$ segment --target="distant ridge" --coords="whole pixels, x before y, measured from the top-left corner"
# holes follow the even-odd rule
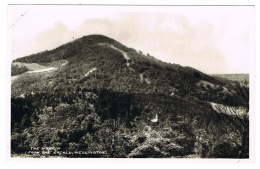
[[[242,82],[246,80],[249,82],[249,74],[211,74],[212,76],[218,79],[220,79],[225,80],[225,79],[229,81],[235,81]]]

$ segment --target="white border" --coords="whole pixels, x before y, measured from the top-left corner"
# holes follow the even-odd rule
[[[26,168],[30,167],[37,168],[55,167],[64,168],[78,168],[83,166],[88,167],[100,167],[104,168],[111,167],[115,168],[130,167],[156,168],[169,167],[171,166],[185,168],[203,167],[218,168],[223,167],[228,168],[232,167],[237,168],[257,168],[257,158],[258,160],[257,152],[259,152],[259,147],[257,144],[259,140],[257,132],[256,132],[259,125],[256,121],[255,127],[255,131],[251,130],[251,134],[255,135],[255,145],[250,149],[255,155],[255,159],[251,160],[218,160],[202,159],[188,160],[182,159],[178,160],[170,159],[114,159],[48,159],[10,159],[7,152],[9,151],[10,139],[5,139],[10,133],[10,129],[8,129],[6,121],[10,119],[7,114],[10,113],[10,63],[12,61],[5,56],[8,56],[7,49],[7,26],[0,27],[2,37],[1,40],[0,51],[2,51],[0,59],[0,79],[2,83],[0,88],[2,96],[0,102],[1,109],[0,116],[1,137],[0,138],[0,160],[1,168]],[[109,4],[113,4],[160,5],[256,5],[256,18],[259,18],[259,14],[257,10],[258,4],[254,1],[250,0],[246,1],[240,0],[220,0],[216,1],[200,0],[188,0],[162,1],[164,0],[154,1],[149,0],[145,1],[136,0],[128,1],[123,2],[119,1],[109,1]],[[70,4],[108,4],[106,0],[100,1],[77,1],[69,0],[65,1],[51,0],[38,0],[37,3],[32,0],[12,0],[8,1],[1,1],[1,22],[7,24],[7,4],[63,4],[61,3]],[[256,69],[255,79],[251,77],[250,84],[256,84],[250,88],[252,95],[251,105],[256,105],[256,103],[259,98],[257,94],[259,89],[255,88],[259,85],[259,69],[256,65],[255,69],[252,67],[251,71],[255,72]],[[257,112],[255,116],[251,116],[251,120],[257,120],[258,118]],[[259,64],[259,59],[256,57],[252,63]],[[233,164],[237,162],[249,162],[251,163],[237,164]],[[260,29],[258,23],[256,25],[256,30]],[[256,108],[253,112],[259,110],[258,104]],[[258,50],[256,47],[256,56],[258,56]],[[255,37],[258,37],[257,33]]]

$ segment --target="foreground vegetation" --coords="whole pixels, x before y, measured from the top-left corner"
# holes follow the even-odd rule
[[[17,97],[11,99],[12,107],[12,153],[24,153],[28,152],[29,147],[59,147],[63,150],[74,152],[77,151],[95,151],[106,152],[102,154],[88,154],[82,155],[76,154],[62,155],[70,157],[177,157],[231,158],[247,158],[249,154],[248,149],[248,142],[242,146],[245,151],[241,157],[241,145],[239,140],[244,139],[240,131],[235,124],[230,123],[230,120],[234,122],[240,122],[239,118],[215,112],[211,109],[210,105],[202,102],[199,103],[193,100],[186,100],[168,97],[156,94],[131,94],[121,93],[104,90],[94,91],[87,89],[82,89],[66,94],[54,92],[48,93],[45,92],[25,95],[25,98]],[[159,123],[151,123],[150,120],[154,117],[157,112],[159,119]]]

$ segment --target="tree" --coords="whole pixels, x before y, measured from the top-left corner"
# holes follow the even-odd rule
[[[245,79],[244,83],[236,83],[236,91],[243,97],[244,101],[243,106],[238,107],[236,106],[231,106],[217,105],[215,106],[215,110],[219,113],[220,113],[221,117],[229,123],[231,124],[230,126],[232,127],[228,128],[223,128],[223,132],[224,130],[226,135],[230,135],[230,133],[234,133],[237,134],[237,137],[229,137],[229,141],[230,141],[236,144],[239,148],[239,152],[238,157],[241,158],[248,158],[249,156],[249,86],[247,81]]]
[[[28,69],[28,68],[24,66],[20,65],[21,66],[17,65],[13,65],[12,63],[11,68],[11,76],[18,75],[23,73],[29,70]]]

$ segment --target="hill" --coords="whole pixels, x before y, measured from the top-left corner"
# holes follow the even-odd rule
[[[221,157],[228,154],[221,147],[223,143],[213,142],[223,136],[221,128],[215,129],[220,125],[226,126],[225,130],[232,129],[232,125],[227,125],[229,121],[211,107],[211,102],[233,106],[244,106],[248,101],[240,91],[241,87],[217,79],[192,68],[163,62],[148,54],[144,54],[140,51],[127,47],[115,40],[102,35],[89,35],[73,41],[50,51],[46,51],[16,59],[13,64],[18,63],[28,64],[37,63],[52,71],[41,71],[35,70],[31,73],[24,73],[14,80],[12,84],[12,112],[11,116],[12,140],[12,151],[16,153],[23,153],[28,152],[28,147],[38,146],[43,147],[56,147],[73,153],[61,155],[71,157],[187,157],[191,156],[208,157]],[[238,156],[238,151],[228,143],[225,148],[232,152],[229,156]],[[102,153],[93,154],[89,153],[78,154],[80,150],[91,152],[97,151]],[[150,120],[158,116],[158,123],[154,123]],[[210,143],[206,146],[206,139],[208,135]],[[58,155],[53,150],[51,155]],[[212,147],[212,151],[207,152]]]
[[[235,89],[230,84],[216,79],[190,67],[183,67],[179,65],[166,63],[156,59],[152,56],[143,54],[125,46],[118,42],[110,38],[100,35],[92,35],[83,37],[72,42],[61,46],[51,51],[47,51],[14,60],[14,63],[18,62],[31,63],[37,63],[41,65],[49,66],[55,62],[67,61],[67,66],[61,66],[62,70],[56,73],[59,78],[54,78],[51,83],[45,84],[49,88],[59,88],[60,84],[65,83],[68,88],[76,85],[80,83],[80,88],[88,88],[107,89],[121,92],[125,92],[129,91],[137,93],[151,93],[155,92],[169,95],[173,93],[176,95],[183,97],[194,96],[200,100],[206,100],[228,104],[237,104],[239,96],[231,92]],[[205,95],[205,92],[216,93],[221,97],[216,98],[212,95]],[[209,87],[202,85],[201,81],[213,84],[214,86]],[[226,95],[224,87],[235,96]],[[35,90],[43,90],[43,88],[38,85],[39,89],[34,89]],[[94,68],[96,71],[89,73]],[[25,89],[23,93],[29,90]],[[18,95],[22,94],[21,92],[16,94]],[[35,84],[31,84],[34,88]]]

